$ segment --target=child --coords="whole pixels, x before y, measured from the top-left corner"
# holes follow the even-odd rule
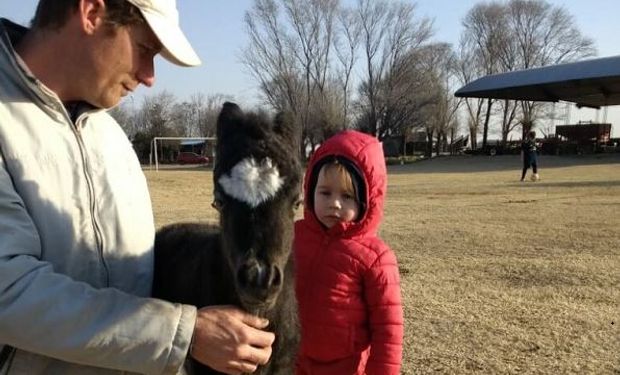
[[[537,149],[535,139],[536,139],[536,135],[535,131],[530,131],[525,139],[522,143],[521,149],[521,153],[523,164],[521,179],[522,183],[525,179],[526,173],[530,166],[532,167],[533,174],[531,179],[538,182],[539,178],[537,167]]]
[[[403,320],[397,260],[393,252],[376,234],[382,218],[387,184],[387,175],[381,142],[374,137],[355,131],[344,131],[327,140],[316,150],[309,163],[304,182],[305,201],[304,218],[296,223],[294,246],[296,259],[296,288],[299,304],[302,336],[297,365],[297,375],[396,375],[400,373],[403,336]]]

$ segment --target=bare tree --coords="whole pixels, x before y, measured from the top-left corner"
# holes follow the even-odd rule
[[[334,108],[333,103],[329,103],[332,82],[330,78],[331,64],[331,55],[333,48],[336,18],[339,4],[338,0],[255,0],[253,8],[246,13],[245,20],[250,42],[243,54],[243,62],[258,81],[267,103],[276,110],[288,109],[292,111],[302,131],[304,142],[301,152],[311,145],[313,135],[323,133],[312,129],[318,122],[311,118],[319,113],[324,119],[332,118],[321,112]]]
[[[380,104],[378,103],[379,91],[379,83],[384,73],[385,67],[385,60],[381,58],[381,48],[389,23],[389,9],[387,1],[358,0],[358,10],[362,33],[363,55],[365,59],[367,74],[365,82],[361,85],[361,97],[367,101],[366,104],[367,109],[365,115],[368,122],[368,132],[372,134],[376,135],[378,125]]]
[[[520,122],[518,121],[518,117],[520,113],[520,107],[518,102],[510,100],[503,100],[499,102],[500,108],[499,106],[498,115],[500,116],[501,122],[500,131],[501,129],[501,141],[503,145],[507,143],[509,134],[519,126]]]
[[[437,131],[436,144],[437,152],[445,151],[448,144],[448,137],[451,144],[458,130],[458,111],[462,101],[452,95],[457,69],[457,61],[456,56],[449,44],[436,44],[429,48],[430,57],[426,62],[431,64],[428,67],[435,79],[438,90],[438,96],[436,104],[436,117],[435,126]]]
[[[199,137],[203,135],[201,127],[204,115],[204,108],[206,104],[206,96],[202,93],[195,93],[190,96],[189,101],[183,103],[183,109],[185,113],[187,121],[185,125],[185,136],[192,137],[194,136]]]
[[[305,102],[299,112],[302,131],[306,140],[304,149],[323,140],[324,134],[334,127],[343,128],[343,122],[331,123],[331,121],[342,117],[332,113],[335,106],[332,100],[329,76],[331,65],[330,55],[333,48],[336,18],[339,2],[335,0],[283,0],[285,10],[295,37],[293,52],[298,63],[301,68]]]
[[[506,50],[505,45],[509,43],[510,37],[505,27],[506,23],[506,11],[504,6],[498,2],[476,4],[467,14],[463,21],[464,32],[461,37],[462,56],[466,56],[468,60],[463,63],[468,65],[472,63],[476,65],[475,69],[477,73],[484,75],[493,74],[502,70],[501,60],[502,52]],[[492,107],[495,101],[491,99],[486,99],[483,105],[480,100],[474,100],[474,107],[482,104],[485,108],[484,122],[482,131],[483,135],[482,144],[483,149],[487,144]],[[472,122],[479,120],[476,118],[470,118]],[[476,115],[481,114],[476,111]]]
[[[403,78],[418,76],[417,67],[410,69],[405,61],[410,61],[410,55],[428,41],[432,34],[432,22],[427,18],[415,19],[415,6],[409,3],[380,0],[358,0],[357,9],[361,29],[365,76],[360,87],[360,101],[365,112],[364,117],[367,122],[365,126],[366,131],[381,138],[394,133],[402,119],[397,117],[394,109],[409,101],[404,94],[408,91],[406,86],[415,82],[405,82]]]
[[[174,128],[178,130],[177,136],[189,137],[193,137],[197,136],[196,131],[196,125],[194,121],[195,116],[193,104],[184,100],[183,102],[177,102],[173,103],[170,114],[170,117],[172,120]]]
[[[290,41],[294,44],[293,53],[297,61],[303,70],[307,100],[311,100],[313,88],[323,93],[327,82],[329,63],[329,57],[332,47],[334,36],[334,25],[338,4],[338,0],[282,0],[291,26],[296,37]]]
[[[336,68],[335,79],[339,83],[342,90],[343,109],[343,115],[345,126],[349,123],[350,89],[353,69],[357,60],[357,51],[360,41],[360,24],[357,20],[355,11],[350,8],[343,8],[338,14],[338,25],[339,29],[335,36],[334,43],[334,51],[339,63],[340,68]]]
[[[298,107],[298,91],[297,72],[291,46],[291,38],[280,21],[280,7],[276,0],[255,0],[252,9],[245,14],[246,31],[250,40],[249,45],[244,49],[242,58],[243,62],[258,82],[267,104],[278,110],[289,109],[295,112]]]
[[[495,1],[475,5],[463,21],[464,30],[461,39],[461,55],[464,59],[461,65],[461,78],[464,84],[483,75],[574,61],[593,55],[595,51],[591,39],[584,37],[576,26],[572,16],[563,7],[553,6],[544,0],[511,0],[506,3]],[[517,109],[515,102],[504,102],[500,111],[502,141],[506,141],[509,133],[520,124],[526,132],[537,119],[545,118],[548,105],[536,102],[520,101]],[[481,100],[467,99],[469,123],[475,126],[481,120],[479,109]],[[486,103],[486,115],[484,116],[483,145],[486,145],[489,122],[493,114],[491,110],[493,102],[489,99]]]
[[[365,108],[367,122],[366,127],[368,132],[381,138],[390,133],[392,127],[390,123],[391,119],[384,117],[385,113],[386,101],[400,95],[391,95],[403,88],[398,87],[399,74],[396,72],[403,67],[402,61],[406,56],[429,40],[432,35],[432,23],[427,17],[419,20],[414,19],[415,8],[413,4],[402,2],[395,2],[384,0],[358,0],[357,10],[361,29],[363,52],[366,75],[360,88],[362,104]],[[383,124],[387,126],[382,129]]]
[[[218,117],[224,102],[232,100],[232,97],[222,94],[218,94],[208,95],[205,99],[203,95],[198,94],[192,97],[192,101],[199,103],[197,112],[198,114],[197,122],[200,136],[205,137],[216,137],[216,126]]]
[[[554,6],[543,0],[511,0],[507,5],[507,15],[508,27],[516,44],[517,60],[522,69],[574,61],[595,55],[596,51],[592,40],[582,35],[573,18],[564,7]],[[527,132],[533,125],[536,119],[540,117],[546,109],[546,105],[534,102],[521,101],[523,132]]]
[[[412,50],[400,63],[390,70],[386,85],[389,89],[379,91],[386,94],[386,98],[381,97],[380,102],[384,103],[382,115],[381,133],[383,138],[390,135],[403,135],[405,143],[408,136],[421,128],[426,129],[428,147],[426,155],[430,156],[434,137],[444,134],[441,130],[446,127],[452,114],[448,114],[448,101],[453,101],[452,96],[446,97],[449,66],[452,53],[449,44],[432,44]]]
[[[127,104],[127,103],[123,103],[111,109],[108,112],[117,122],[121,127],[129,138],[132,138],[135,134],[136,131],[135,126],[135,114],[133,110],[133,106]]]
[[[478,142],[478,136],[483,119],[484,107],[486,100],[475,98],[465,98],[463,101],[465,105],[466,121],[472,149],[476,149]],[[458,50],[459,56],[456,62],[456,75],[458,80],[462,85],[467,83],[484,74],[481,72],[480,65],[474,62],[475,56],[473,51],[463,45],[464,41],[462,40]]]
[[[174,95],[166,90],[153,96],[144,97],[142,105],[138,113],[138,121],[141,125],[139,130],[147,134],[152,137],[159,136],[181,136],[183,132],[182,122],[174,118],[174,107],[176,103],[176,99]]]
[[[424,45],[431,36],[432,22],[425,18],[417,20],[414,6],[408,3],[385,0],[360,0],[351,8],[340,7],[338,0],[255,0],[253,8],[246,14],[245,20],[250,42],[243,55],[243,62],[258,81],[267,104],[277,110],[290,109],[301,127],[304,141],[302,152],[312,148],[332,133],[346,127],[353,112],[351,85],[356,78],[361,84],[356,109],[364,121],[359,122],[365,131],[381,138],[393,134],[399,134],[414,120],[415,107],[424,104],[423,96],[432,91],[424,88],[426,81],[422,65],[417,63],[410,67],[403,63],[415,51]],[[358,56],[364,56],[362,77],[353,77],[354,68],[358,62]]]

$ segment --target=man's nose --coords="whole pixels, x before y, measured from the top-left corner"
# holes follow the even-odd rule
[[[144,60],[141,64],[137,74],[137,79],[139,82],[147,87],[152,87],[155,81],[154,62],[152,58]]]

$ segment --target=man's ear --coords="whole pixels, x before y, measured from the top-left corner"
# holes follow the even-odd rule
[[[106,12],[106,8],[104,0],[79,0],[78,15],[82,29],[85,33],[90,35],[95,33],[95,31],[103,25]]]

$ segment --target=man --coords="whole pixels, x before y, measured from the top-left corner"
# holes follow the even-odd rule
[[[538,173],[537,162],[536,131],[529,131],[526,136],[521,145],[521,156],[523,164],[522,172],[520,181],[524,183],[527,170],[532,166],[532,172],[531,181],[538,181],[540,178]]]
[[[118,124],[102,109],[112,107],[140,84],[151,86],[154,81],[153,59],[158,53],[176,65],[195,66],[201,63],[179,27],[175,0],[40,0],[30,31],[5,19],[0,19],[0,349],[0,374],[113,374],[118,373],[173,374],[180,372],[187,354],[221,372],[232,374],[251,372],[269,359],[274,334],[260,330],[269,323],[232,307],[222,306],[202,309],[149,298],[152,276],[154,225],[146,182],[131,146]]]

